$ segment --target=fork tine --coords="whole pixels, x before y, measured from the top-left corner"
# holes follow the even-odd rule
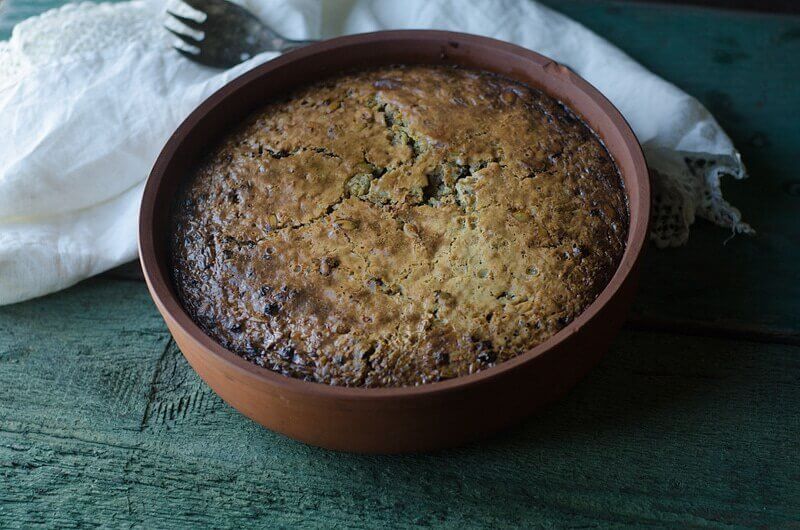
[[[192,61],[197,61],[197,60],[199,53],[195,53],[184,49],[177,46],[173,46],[173,49],[188,59]]]
[[[167,26],[168,31],[183,42],[174,44],[182,49],[178,50],[183,56],[197,63],[218,68],[229,68],[262,51],[275,48],[277,44],[273,41],[282,38],[265,25],[252,13],[242,6],[227,0],[182,0],[186,10],[190,8],[196,12],[191,15],[176,8],[167,10],[171,17],[168,21],[172,27]],[[205,15],[202,23],[188,17]],[[180,28],[176,27],[177,22],[183,24]],[[187,15],[178,15],[174,10]],[[186,48],[183,44],[191,46]]]
[[[199,22],[193,19],[183,16],[177,14],[171,11],[167,10],[166,13],[179,21],[186,26],[194,30],[203,31],[203,22]]]
[[[205,23],[209,22],[212,17],[216,18],[221,16],[227,18],[235,16],[258,21],[258,18],[251,12],[243,6],[229,0],[180,0],[193,9],[206,15]]]
[[[168,31],[178,38],[183,42],[191,46],[197,46],[201,41],[197,39],[192,36],[179,32],[168,27],[164,26],[167,31]]]

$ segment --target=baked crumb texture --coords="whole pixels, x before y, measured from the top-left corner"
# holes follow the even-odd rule
[[[354,73],[316,83],[262,109],[222,141],[193,173],[178,198],[173,216],[172,269],[179,298],[193,319],[217,342],[255,363],[285,375],[332,385],[383,387],[417,385],[470,374],[509,359],[553,336],[593,301],[611,278],[623,253],[628,223],[627,203],[617,168],[595,135],[558,102],[540,92],[491,74],[446,67],[409,66]]]

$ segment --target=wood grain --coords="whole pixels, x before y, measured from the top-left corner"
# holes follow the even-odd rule
[[[695,226],[688,247],[648,253],[641,292],[631,322],[604,361],[568,398],[512,430],[464,448],[432,454],[391,457],[359,457],[307,447],[260,428],[225,405],[194,374],[177,351],[132,264],[61,293],[0,309],[0,527],[79,526],[180,528],[195,524],[219,527],[263,526],[416,527],[425,526],[506,527],[627,526],[800,527],[800,346],[800,283],[796,282],[800,249],[800,180],[795,163],[799,141],[800,19],[698,9],[570,0],[550,4],[609,38],[650,68],[703,100],[735,139],[753,176],[748,182],[726,184],[726,193],[760,233],[755,238],[737,237],[726,243],[727,233],[702,221]],[[33,11],[61,2],[11,0],[9,7]]]
[[[800,124],[789,116],[800,116],[800,98],[796,97],[800,80],[800,17],[756,15],[733,12],[646,5],[573,1],[548,3],[603,35],[659,75],[677,84],[705,104],[735,141],[752,176],[744,182],[725,182],[725,196],[742,210],[744,216],[758,232],[757,237],[736,237],[726,242],[730,234],[701,220],[693,228],[688,245],[678,249],[650,252],[646,259],[641,295],[636,306],[637,313],[651,319],[687,319],[711,323],[722,329],[757,326],[769,333],[796,334],[800,328],[800,286],[797,263],[800,250],[800,178],[795,156],[800,142]]]
[[[170,340],[141,283],[95,279],[57,295],[0,309],[0,522],[0,526],[138,524],[143,526],[176,527],[192,523],[227,527],[248,524],[372,527],[381,523],[405,527],[436,524],[473,526],[592,525],[598,522],[641,525],[700,526],[800,523],[800,416],[800,352],[797,347],[639,332],[624,332],[604,362],[567,399],[519,427],[478,444],[434,454],[391,457],[365,457],[333,453],[300,444],[260,428],[225,405],[197,378]]]

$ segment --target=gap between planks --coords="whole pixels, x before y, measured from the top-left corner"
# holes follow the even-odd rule
[[[790,329],[772,329],[740,322],[708,322],[690,319],[670,318],[661,318],[636,314],[632,312],[625,325],[626,329],[641,331],[659,332],[680,335],[696,336],[748,341],[750,342],[780,344],[800,346],[800,333]],[[98,278],[116,281],[144,282],[144,278],[138,261],[133,261],[98,276]]]
[[[725,323],[706,322],[686,319],[669,319],[643,316],[631,313],[624,327],[630,330],[665,333],[677,335],[698,336],[742,341],[800,346],[800,334],[791,330],[777,329],[766,329],[737,322]]]

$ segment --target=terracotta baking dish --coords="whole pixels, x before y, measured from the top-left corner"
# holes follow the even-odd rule
[[[227,403],[262,425],[309,444],[355,452],[396,452],[428,450],[472,440],[519,420],[565,394],[598,362],[624,321],[635,292],[641,255],[646,238],[650,204],[648,172],[639,144],[622,116],[599,92],[567,68],[537,53],[497,40],[449,32],[412,30],[379,32],[332,39],[300,49],[262,65],[235,80],[208,98],[183,122],[164,147],[147,181],[141,206],[139,241],[141,261],[148,287],[175,340],[192,367]],[[292,88],[341,71],[398,63],[454,64],[495,72],[538,88],[564,102],[599,134],[621,171],[629,198],[631,224],[625,254],[609,285],[585,312],[551,339],[516,358],[473,375],[417,387],[382,389],[340,388],[284,377],[248,362],[221,347],[201,331],[183,310],[171,283],[167,260],[168,215],[176,186],[206,148],[251,111]]]

